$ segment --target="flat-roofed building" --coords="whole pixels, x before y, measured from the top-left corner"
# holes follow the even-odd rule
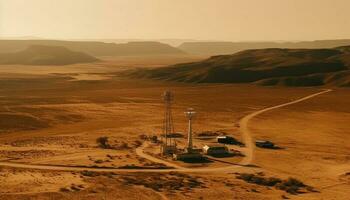
[[[228,154],[229,152],[229,150],[227,146],[223,145],[207,145],[203,146],[203,153],[207,155],[215,155]]]

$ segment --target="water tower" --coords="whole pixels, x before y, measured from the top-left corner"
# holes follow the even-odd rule
[[[193,152],[193,148],[192,133],[192,120],[194,117],[196,113],[193,108],[189,108],[185,113],[188,119],[188,134],[187,149],[186,147],[188,153],[189,152]]]
[[[192,120],[193,120],[196,113],[193,108],[189,108],[185,113],[188,120],[188,134],[187,145],[184,150],[183,152],[180,152],[173,155],[173,158],[176,160],[190,161],[192,162],[196,161],[200,161],[203,159],[204,159],[201,153],[200,152],[201,149],[195,149],[193,146],[192,126]]]

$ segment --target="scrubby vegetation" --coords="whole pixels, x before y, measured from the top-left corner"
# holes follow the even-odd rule
[[[136,176],[131,175],[127,176],[126,175],[121,177],[120,178],[123,183],[129,185],[141,185],[145,187],[150,188],[156,191],[166,191],[170,192],[178,190],[190,191],[196,188],[201,188],[205,187],[203,182],[198,179],[200,178],[196,177],[193,177],[189,175],[174,172],[169,174],[161,176],[157,174],[148,174],[148,175],[144,177]]]
[[[288,178],[287,180],[283,180],[279,178],[273,177],[266,177],[262,174],[253,174],[243,173],[237,175],[237,178],[245,181],[254,184],[277,188],[277,189],[285,191],[291,194],[297,194],[302,193],[307,191],[311,192],[315,192],[313,188],[294,178]]]
[[[106,149],[110,149],[111,147],[109,143],[109,141],[108,137],[100,137],[96,139],[96,142],[100,148]]]
[[[195,189],[200,188],[206,188],[206,185],[200,177],[190,175],[176,172],[171,172],[167,174],[162,174],[160,177],[159,173],[138,173],[118,174],[111,172],[101,172],[85,171],[80,172],[81,176],[87,179],[94,178],[98,177],[102,178],[106,178],[115,180],[124,185],[133,186],[143,186],[151,189],[156,191],[160,191],[173,192],[178,191],[189,192]],[[71,187],[67,190],[71,191]]]
[[[120,140],[115,140],[113,137],[111,138],[104,136],[96,139],[97,146],[100,148],[107,149],[121,150],[125,150],[130,149],[134,147],[136,148],[140,146],[142,143],[142,142],[138,140],[132,141],[130,146],[126,141]]]
[[[85,170],[85,171],[80,172],[82,178],[83,177],[96,177],[101,176],[112,177],[117,174],[113,173],[115,172],[98,172]]]

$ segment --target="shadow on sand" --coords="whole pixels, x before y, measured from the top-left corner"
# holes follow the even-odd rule
[[[186,163],[212,163],[213,161],[206,157],[201,157],[203,158],[191,159],[183,159],[182,161]]]

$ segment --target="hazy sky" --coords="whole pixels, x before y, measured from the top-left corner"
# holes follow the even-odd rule
[[[350,0],[0,0],[0,36],[33,36],[51,38],[135,38],[143,39],[180,38],[240,41],[245,40],[305,40],[350,38]]]

